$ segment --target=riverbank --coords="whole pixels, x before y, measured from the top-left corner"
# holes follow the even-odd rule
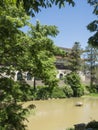
[[[84,95],[81,97],[87,97],[98,98],[98,93],[89,93],[88,95]]]

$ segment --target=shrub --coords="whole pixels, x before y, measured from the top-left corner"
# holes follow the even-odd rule
[[[82,85],[81,82],[80,78],[78,73],[74,72],[70,72],[72,73],[67,74],[65,78],[65,83],[71,86],[71,87],[73,91],[73,96],[75,97],[79,97],[83,95],[84,94],[84,90]]]
[[[50,98],[50,94],[51,96],[50,92],[50,88],[48,87],[44,87],[42,88],[41,88],[37,91],[36,96],[36,97],[38,100],[41,99],[45,100],[46,99]]]
[[[5,78],[0,78],[0,130],[25,130],[25,126],[26,127],[23,122],[23,121],[26,120],[25,114],[30,111],[28,110],[31,109],[31,107],[29,108],[28,107],[24,108],[22,107],[22,103],[17,103],[20,101],[28,100],[30,92],[28,89],[30,88],[30,86],[25,84],[25,85],[24,87],[24,83],[15,82],[13,79],[4,77]]]
[[[66,85],[65,85],[63,90],[66,96],[68,97],[72,97],[73,95],[73,91],[71,87],[72,86]]]
[[[98,128],[98,121],[94,121],[96,120],[89,122],[86,127],[87,128],[92,128],[97,130]]]
[[[97,93],[98,91],[98,85],[94,85],[92,86],[86,86],[87,90],[91,93]]]
[[[21,97],[20,96],[19,101],[29,101],[33,99],[34,99],[34,97],[32,93],[32,89],[34,89],[24,81],[18,81],[20,82],[16,82],[19,84],[21,92],[22,92]]]
[[[40,87],[37,91],[36,95],[36,99],[39,99],[37,100],[41,99],[46,100],[44,99],[53,98],[65,98],[66,97],[66,93],[65,95],[63,88],[55,87],[42,87],[44,88]]]
[[[55,87],[54,88],[52,94],[52,98],[65,98],[66,96],[66,95],[63,90],[63,88]]]

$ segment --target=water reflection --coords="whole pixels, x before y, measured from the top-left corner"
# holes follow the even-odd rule
[[[39,101],[33,101],[33,102],[36,106],[36,114],[34,115],[30,115],[28,119],[29,121],[28,126],[28,130],[64,130],[69,127],[71,127],[75,124],[80,123],[86,123],[92,120],[98,120],[98,98],[71,98],[69,99],[59,99],[55,100]],[[75,106],[76,102],[82,102],[84,106],[78,107]]]

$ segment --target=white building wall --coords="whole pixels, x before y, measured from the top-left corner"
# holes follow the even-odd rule
[[[58,73],[56,77],[58,79],[60,79],[64,77],[69,73],[72,72],[70,70],[60,69],[56,70],[58,71]],[[27,80],[27,73],[29,72],[24,72],[23,74],[22,72],[23,78],[24,80],[25,78],[25,80],[28,84],[33,85],[34,79],[34,78],[33,76],[31,80]],[[80,77],[83,82],[86,82],[86,75],[84,75],[84,73],[80,71],[79,72]],[[16,71],[15,73],[14,80],[17,81],[17,75],[19,71]],[[5,77],[9,77],[10,79],[10,76],[8,76],[4,73],[5,74],[1,74]],[[38,82],[40,82],[39,80]]]
[[[58,69],[57,79],[58,78],[59,79],[60,78],[60,74],[64,75],[63,76],[63,77],[67,75],[67,74],[71,72],[70,70],[60,69]],[[84,73],[80,71],[78,72],[82,81],[85,81],[86,79],[86,75],[84,75]]]
[[[59,80],[60,77],[60,73],[61,75],[62,73],[63,77],[67,74],[71,72],[70,70],[60,69],[58,69],[57,79],[58,78]]]

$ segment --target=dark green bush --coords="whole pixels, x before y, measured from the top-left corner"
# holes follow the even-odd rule
[[[46,100],[44,99],[53,98],[65,98],[66,96],[65,92],[64,94],[64,89],[63,88],[55,87],[47,87],[43,86],[45,87],[39,87],[37,90],[36,95],[36,99],[39,99],[37,100],[41,99]]]
[[[27,112],[28,112],[30,108],[31,109],[31,107],[29,108],[24,108],[23,109],[22,104],[18,103],[20,101],[28,100],[30,92],[31,91],[27,89],[30,89],[30,86],[23,83],[24,82],[18,83],[20,82],[15,82],[13,79],[4,77],[2,78],[0,78],[0,130],[25,130],[25,126],[23,122],[25,120],[26,120],[25,116]]]
[[[66,96],[63,90],[63,88],[55,87],[53,90],[52,94],[52,98],[65,98]]]
[[[72,97],[73,95],[73,91],[71,87],[72,86],[66,85],[65,85],[63,90],[67,98],[68,97]]]
[[[37,100],[42,99],[44,100],[50,98],[50,94],[51,96],[50,92],[50,88],[48,87],[42,87],[44,88],[39,88],[41,89],[37,90],[36,96],[36,99],[39,99]]]
[[[73,96],[75,97],[79,97],[83,95],[84,94],[84,90],[82,85],[81,82],[79,74],[75,72],[70,72],[72,73],[67,74],[65,78],[65,83],[71,86],[71,87],[73,91]]]
[[[92,86],[86,86],[87,90],[91,93],[97,93],[98,91],[98,85],[94,85]]]
[[[92,128],[98,130],[98,121],[94,121],[96,120],[89,122],[86,127],[87,128]]]
[[[28,84],[24,81],[19,81],[18,84],[19,84],[19,88],[22,93],[20,99],[19,97],[19,101],[29,101],[34,99],[34,95],[32,94],[32,90],[33,88]]]

